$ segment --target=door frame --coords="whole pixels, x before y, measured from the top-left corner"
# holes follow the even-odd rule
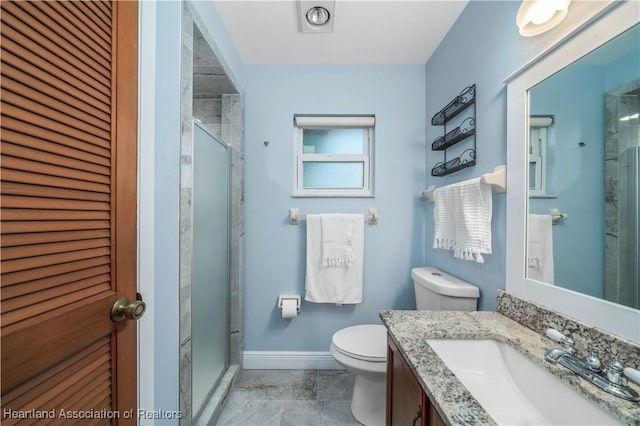
[[[179,191],[180,87],[181,2],[157,2],[139,1],[139,69],[138,152],[138,287],[149,307],[144,317],[139,321],[138,358],[138,409],[159,413],[162,410],[176,412],[179,408],[179,341],[178,236]],[[139,425],[154,425],[154,419],[139,418]]]

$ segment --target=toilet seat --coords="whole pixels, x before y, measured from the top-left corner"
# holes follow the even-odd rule
[[[387,359],[387,354],[386,329],[383,325],[365,324],[345,328],[338,331],[333,335],[332,340],[333,347],[339,352],[346,356],[365,361],[386,363]]]

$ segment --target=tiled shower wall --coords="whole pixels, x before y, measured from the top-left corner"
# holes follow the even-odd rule
[[[244,171],[243,118],[242,96],[237,94],[222,95],[222,99],[193,99],[193,26],[195,21],[199,28],[203,28],[193,10],[193,5],[188,1],[182,3],[181,88],[180,195],[180,274],[179,278],[180,294],[180,397],[179,405],[182,414],[181,425],[190,425],[192,416],[191,341],[191,270],[193,237],[192,218],[192,194],[193,118],[199,118],[203,125],[231,147],[231,193],[230,206],[231,210],[230,249],[230,293],[229,310],[230,364],[241,364],[242,329],[243,267],[242,257],[244,241],[244,220],[243,216],[244,188],[243,176]]]
[[[625,260],[620,258],[621,249],[625,254],[627,245],[624,239],[627,235],[627,231],[625,210],[629,182],[620,171],[619,160],[630,147],[638,145],[640,140],[640,126],[637,119],[623,121],[619,119],[638,112],[639,102],[640,80],[635,80],[624,86],[606,94],[605,103],[605,205],[604,209],[605,225],[605,300],[627,304],[631,297],[629,286],[623,284],[630,282],[630,277],[626,277]]]

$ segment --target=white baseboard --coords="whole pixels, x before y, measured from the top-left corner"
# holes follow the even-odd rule
[[[331,370],[336,369],[344,369],[344,367],[337,363],[330,352],[277,351],[244,351],[242,369],[327,369]]]

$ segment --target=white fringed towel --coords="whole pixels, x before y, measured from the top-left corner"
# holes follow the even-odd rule
[[[323,266],[323,221],[320,215],[307,214],[307,248],[306,259],[305,300],[317,303],[353,304],[362,302],[363,287],[364,245],[364,215],[348,215],[352,220],[350,243],[351,265],[338,267],[332,266]]]
[[[552,219],[549,214],[529,214],[527,226],[527,277],[550,284],[554,284],[554,265],[553,248]]]
[[[321,214],[321,221],[322,243],[322,266],[327,267],[351,267],[353,263],[352,244],[352,237],[354,222],[354,215],[336,214]]]
[[[492,250],[491,233],[492,209],[492,193],[490,185],[481,182],[480,177],[455,184],[437,188],[434,192],[434,214],[435,230],[433,247],[454,251],[454,257],[479,263],[484,263],[483,254],[490,254]]]

